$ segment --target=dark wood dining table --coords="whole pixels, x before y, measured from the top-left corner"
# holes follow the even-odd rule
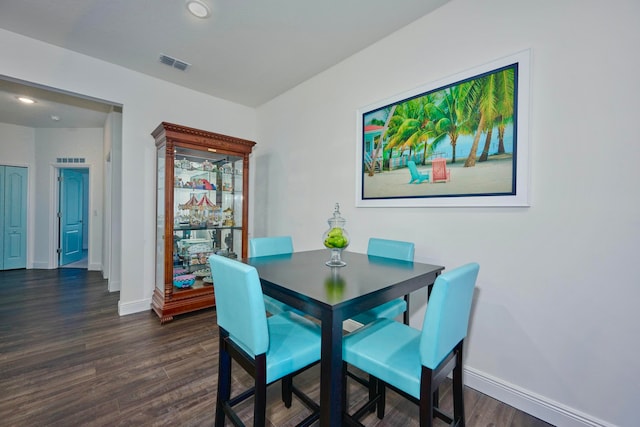
[[[329,250],[314,250],[289,254],[245,259],[242,261],[257,268],[264,293],[320,320],[322,337],[321,347],[320,426],[341,426],[343,412],[341,395],[343,386],[342,369],[342,351],[343,321],[357,314],[391,300],[408,295],[414,291],[431,286],[444,267],[436,265],[398,260],[345,251],[341,254],[345,267],[328,267],[325,263],[330,257]]]

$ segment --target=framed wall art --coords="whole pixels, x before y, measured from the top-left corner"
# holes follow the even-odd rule
[[[420,87],[413,90],[359,109],[357,113],[357,169],[356,207],[447,207],[470,206],[529,206],[528,183],[529,179],[528,132],[530,61],[530,51],[526,50]]]

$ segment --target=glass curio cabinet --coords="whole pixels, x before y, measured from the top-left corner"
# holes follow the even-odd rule
[[[248,188],[249,156],[256,142],[163,122],[151,133],[156,140],[157,158],[157,192],[156,273],[155,288],[152,300],[152,308],[163,323],[170,321],[176,315],[214,306],[215,302],[212,279],[207,259],[213,253],[233,258],[247,257]]]

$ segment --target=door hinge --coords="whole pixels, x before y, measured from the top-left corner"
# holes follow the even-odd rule
[[[60,218],[62,217],[62,213],[61,212],[57,212],[57,217]]]
[[[57,254],[60,255],[62,251],[61,248],[57,248],[59,249],[56,249]]]

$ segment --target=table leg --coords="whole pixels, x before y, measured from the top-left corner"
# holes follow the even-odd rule
[[[321,320],[322,324],[321,361],[320,409],[320,425],[325,427],[338,426],[342,425],[342,390],[343,386],[342,369],[342,316],[334,312],[330,311],[323,314]]]
[[[410,294],[406,294],[404,298],[406,303],[406,311],[405,311],[403,316],[404,324],[409,325],[410,323]]]

